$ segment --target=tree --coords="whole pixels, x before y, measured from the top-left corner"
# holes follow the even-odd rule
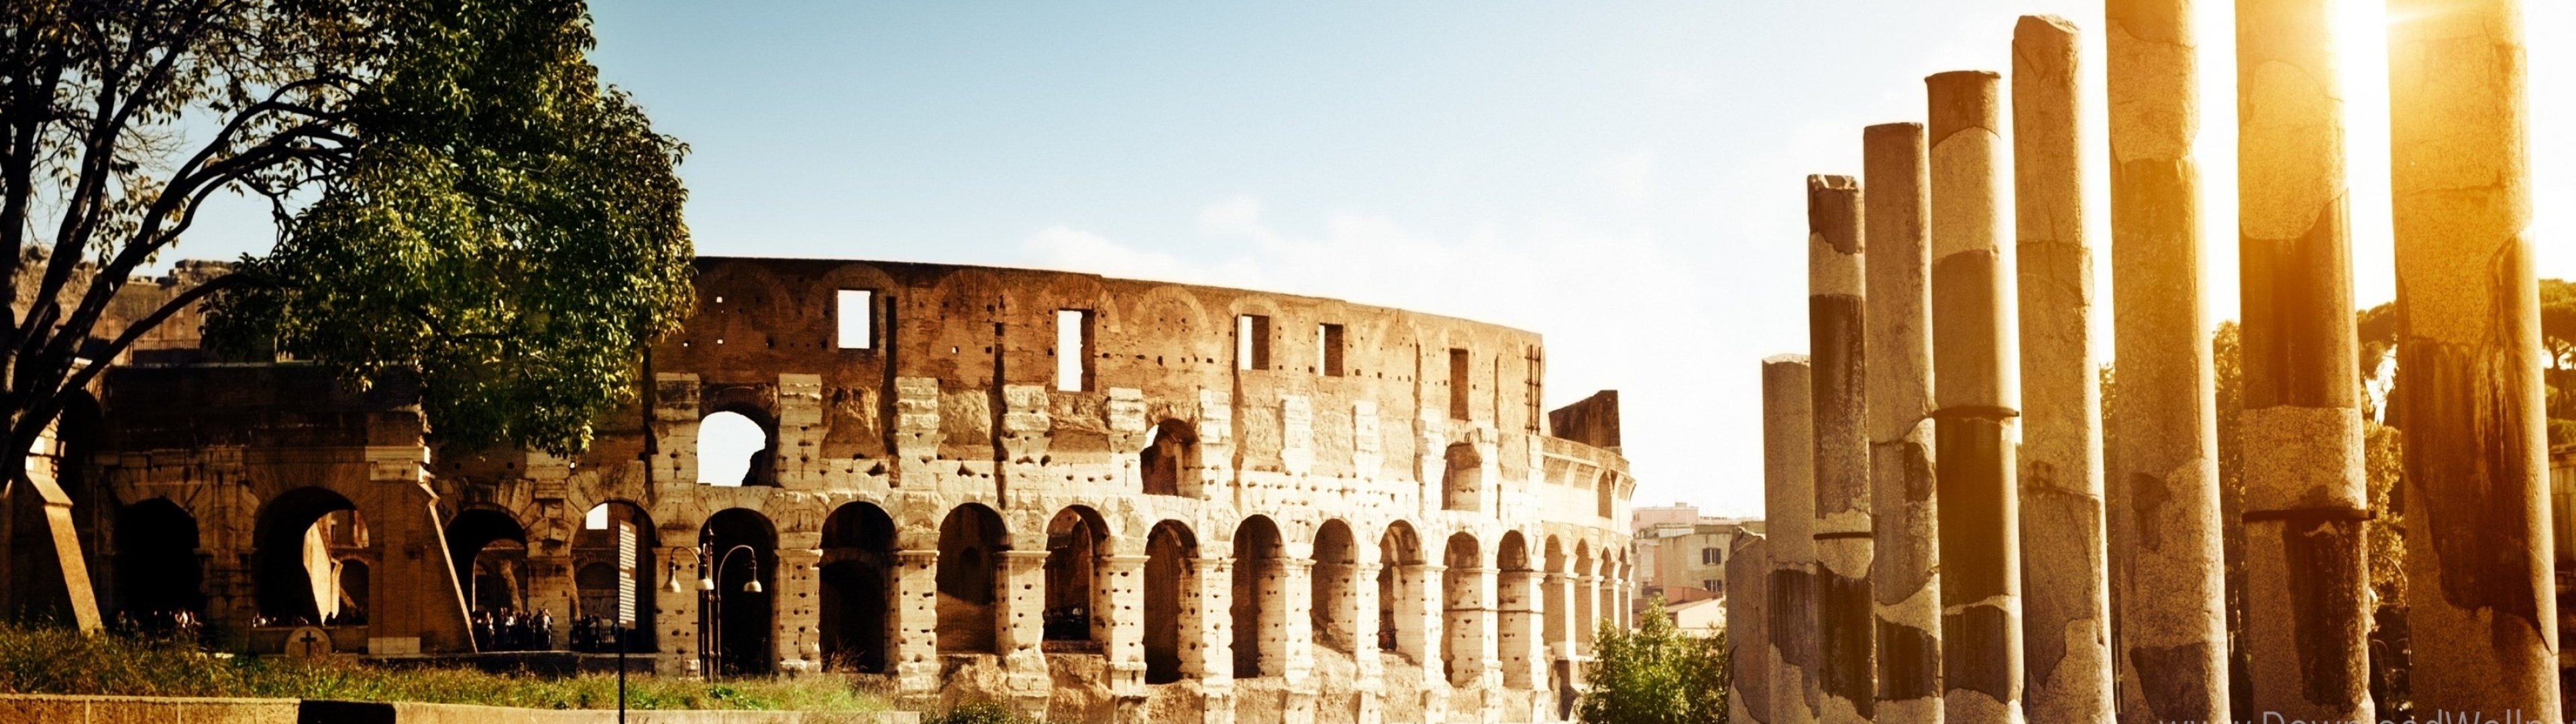
[[[1624,630],[1605,619],[1596,636],[1595,659],[1588,677],[1589,689],[1579,700],[1577,718],[1586,724],[1725,724],[1728,710],[1729,658],[1725,633],[1697,636],[1680,630],[1666,612],[1660,595],[1651,600],[1635,631]]]
[[[2539,279],[2540,323],[2546,368],[2544,372],[2549,440],[2551,446],[2576,445],[2576,283],[2557,279]]]
[[[641,347],[676,326],[687,305],[690,246],[680,210],[685,194],[673,169],[686,148],[658,132],[622,93],[602,86],[585,55],[593,45],[585,5],[569,0],[0,0],[0,246],[0,278],[16,302],[0,322],[0,405],[9,415],[0,469],[18,470],[70,395],[87,388],[138,339],[189,305],[207,303],[207,334],[220,348],[252,360],[288,356],[330,364],[359,386],[390,373],[417,374],[440,444],[468,447],[507,443],[563,454],[586,447],[593,423],[634,387]],[[277,222],[277,244],[119,328],[103,328],[103,313],[136,269],[174,247],[218,191],[264,199]],[[79,625],[98,625],[76,546],[58,546]],[[69,499],[50,482],[21,476],[11,483],[37,487],[58,530],[67,529]]]

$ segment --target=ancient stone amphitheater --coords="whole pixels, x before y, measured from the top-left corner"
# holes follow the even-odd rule
[[[40,467],[66,485],[102,611],[147,627],[187,610],[214,642],[238,650],[429,658],[500,649],[615,651],[614,624],[632,621],[627,646],[667,675],[877,675],[899,696],[925,705],[986,697],[1060,721],[1357,722],[1562,720],[1599,623],[1624,623],[1631,606],[1625,520],[1633,483],[1618,452],[1616,395],[1605,393],[1552,413],[1540,407],[1544,358],[1539,335],[1488,324],[1308,297],[1014,269],[834,260],[707,258],[698,262],[698,305],[686,328],[649,352],[651,387],[576,460],[531,453],[450,454],[434,448],[414,390],[396,381],[355,392],[311,365],[215,363],[197,349],[194,319],[177,318],[68,414]],[[11,578],[57,577],[42,505],[14,500],[6,520]],[[59,587],[11,586],[11,611],[61,607]],[[161,284],[129,287],[136,306],[186,286],[197,272],[186,265]]]

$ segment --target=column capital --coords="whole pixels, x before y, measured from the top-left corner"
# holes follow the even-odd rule
[[[899,565],[924,565],[935,564],[939,557],[939,552],[934,549],[915,550],[911,549],[894,551],[894,555]]]
[[[1051,554],[1048,550],[1015,550],[1006,550],[998,552],[998,556],[1007,562],[1025,562],[1033,560],[1043,563],[1044,559]]]
[[[1141,566],[1150,561],[1150,556],[1144,555],[1105,555],[1098,558],[1102,562],[1118,566]]]

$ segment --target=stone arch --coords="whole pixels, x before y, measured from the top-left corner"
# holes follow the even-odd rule
[[[1473,511],[1483,509],[1484,482],[1482,457],[1473,442],[1459,442],[1448,446],[1443,454],[1442,489],[1442,505],[1444,509]]]
[[[496,611],[500,609],[524,609],[529,585],[526,530],[515,517],[502,509],[477,507],[461,511],[445,525],[444,535],[452,565],[460,582],[464,585],[469,611]]]
[[[700,545],[711,568],[701,573],[700,589],[715,610],[701,614],[713,639],[703,646],[712,659],[717,675],[770,673],[775,669],[774,632],[777,529],[765,515],[749,508],[729,508],[708,517],[700,529]]]
[[[608,500],[596,504],[586,511],[570,545],[575,574],[575,624],[592,626],[592,631],[583,635],[580,648],[592,651],[615,651],[620,640],[613,626],[625,623],[624,644],[630,652],[654,652],[657,579],[682,586],[677,561],[671,561],[657,573],[658,532],[644,508],[624,500]]]
[[[1422,625],[1428,581],[1424,580],[1422,548],[1419,536],[1409,523],[1400,520],[1391,522],[1379,541],[1381,567],[1378,574],[1379,598],[1377,617],[1377,649],[1383,651],[1394,651],[1419,663],[1427,658],[1426,633]]]
[[[1446,635],[1443,640],[1442,658],[1447,678],[1453,686],[1472,686],[1478,683],[1481,655],[1479,635],[1486,607],[1482,590],[1484,570],[1482,550],[1477,539],[1471,533],[1461,531],[1449,537],[1444,548],[1444,579],[1442,583]]]
[[[1147,443],[1138,456],[1142,492],[1149,495],[1196,496],[1199,491],[1199,447],[1196,432],[1190,424],[1180,420],[1166,418],[1150,429]]]
[[[119,509],[115,530],[115,589],[122,613],[146,626],[158,627],[165,619],[182,611],[201,616],[205,612],[206,596],[202,586],[204,566],[196,551],[203,546],[198,521],[191,513],[164,497],[153,497]]]
[[[688,348],[706,355],[722,355],[735,350],[772,348],[778,343],[775,330],[800,328],[794,294],[768,269],[756,262],[727,260],[705,265],[694,282],[697,303],[687,327],[691,330]]]
[[[1502,665],[1503,683],[1506,688],[1527,690],[1537,688],[1532,676],[1532,665],[1540,656],[1538,615],[1540,586],[1531,567],[1526,536],[1517,529],[1504,532],[1497,545],[1494,616],[1496,625],[1496,651]]]
[[[1005,522],[992,508],[969,502],[955,507],[940,525],[939,554],[936,574],[937,598],[937,649],[942,653],[997,653],[998,586],[1002,580],[1002,552],[1010,548]]]
[[[1149,373],[1148,379],[1165,379],[1172,373],[1222,361],[1211,343],[1230,336],[1230,319],[1223,324],[1212,320],[1200,300],[1185,285],[1155,285],[1134,296],[1129,311],[1114,328],[1122,333],[1106,336],[1111,352],[1135,355],[1137,367]]]
[[[1284,569],[1285,545],[1279,526],[1267,516],[1257,515],[1246,518],[1235,531],[1232,541],[1234,557],[1231,604],[1234,670],[1236,678],[1252,678],[1283,673],[1286,653]]]
[[[1328,519],[1318,527],[1313,548],[1311,582],[1311,626],[1316,644],[1347,653],[1358,653],[1361,635],[1358,599],[1355,595],[1359,550],[1350,526],[1340,519]]]
[[[329,550],[337,526],[325,522],[326,517],[342,514],[353,525],[359,525],[356,506],[337,492],[318,487],[303,487],[272,497],[256,517],[253,557],[255,598],[260,617],[287,625],[299,621],[316,624],[338,606],[337,577],[331,575]]]
[[[778,440],[776,420],[763,404],[735,399],[712,405],[699,420],[695,450],[698,466],[698,483],[723,487],[777,485],[776,453]]]
[[[1183,647],[1182,623],[1194,598],[1188,594],[1195,588],[1194,561],[1199,557],[1198,544],[1188,526],[1178,521],[1166,520],[1154,525],[1147,539],[1144,578],[1144,647],[1147,684],[1171,683],[1180,680],[1184,672],[1181,654]]]
[[[1574,559],[1571,582],[1573,586],[1574,611],[1570,623],[1574,628],[1573,633],[1578,655],[1588,655],[1594,642],[1597,627],[1596,616],[1599,597],[1592,592],[1599,584],[1590,541],[1578,540],[1575,545]]]
[[[892,601],[890,582],[897,567],[894,559],[896,530],[892,518],[880,507],[862,500],[839,505],[824,521],[821,532],[822,553],[818,562],[819,594],[818,627],[822,657],[826,669],[884,674],[888,669]]]
[[[1076,505],[1062,509],[1047,525],[1047,557],[1044,567],[1043,639],[1066,641],[1106,641],[1111,619],[1104,613],[1114,609],[1100,580],[1104,560],[1111,550],[1107,525],[1096,511],[1086,506]]]
[[[1543,601],[1543,647],[1561,641],[1568,640],[1566,628],[1572,611],[1560,610],[1568,602],[1567,555],[1560,537],[1550,534],[1544,540],[1542,593]]]

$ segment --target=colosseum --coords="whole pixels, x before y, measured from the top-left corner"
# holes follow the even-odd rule
[[[1598,625],[1624,625],[1632,604],[1626,526],[1633,481],[1620,454],[1614,392],[1551,411],[1542,408],[1544,355],[1539,334],[1488,324],[1319,298],[1019,269],[838,260],[701,258],[692,319],[644,356],[651,385],[575,460],[525,452],[457,454],[435,448],[414,387],[393,380],[357,391],[312,364],[218,362],[198,348],[195,319],[177,317],[68,410],[34,467],[66,488],[100,610],[117,622],[195,620],[215,645],[245,652],[439,658],[507,649],[614,652],[616,622],[633,622],[623,646],[667,675],[850,675],[868,677],[919,707],[985,697],[1056,721],[1306,723],[1566,720]],[[62,580],[42,504],[19,494],[4,519],[7,580]],[[12,612],[66,609],[64,586],[9,586]],[[136,309],[201,277],[184,264],[169,278],[127,288]]]

